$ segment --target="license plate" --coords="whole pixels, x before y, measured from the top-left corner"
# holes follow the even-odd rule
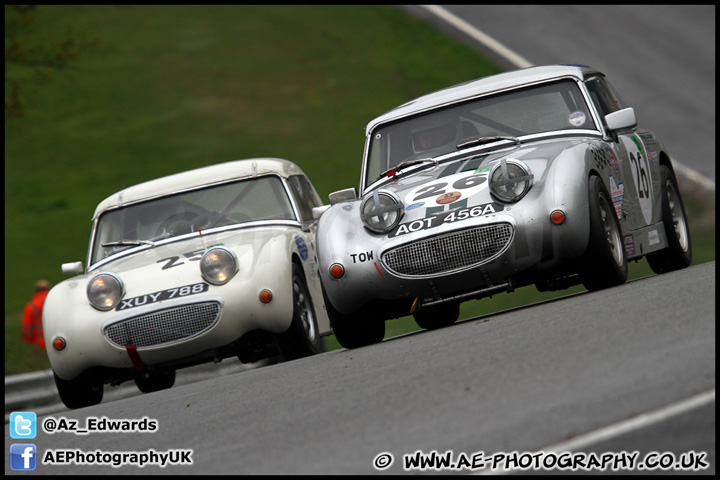
[[[120,311],[136,307],[147,305],[165,300],[184,297],[205,292],[209,290],[209,284],[205,283],[198,283],[194,284],[173,288],[122,300],[115,310]]]

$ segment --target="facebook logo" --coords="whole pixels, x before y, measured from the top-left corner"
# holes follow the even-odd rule
[[[35,412],[12,412],[10,416],[9,429],[11,438],[18,439],[31,439],[36,437],[37,418]]]
[[[10,465],[12,470],[17,470],[28,471],[36,469],[36,457],[37,447],[33,444],[12,444],[10,447]]]

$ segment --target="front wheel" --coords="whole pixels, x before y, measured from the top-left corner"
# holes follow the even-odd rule
[[[385,335],[385,321],[372,318],[364,318],[359,311],[352,314],[343,314],[335,310],[328,298],[323,287],[323,294],[328,315],[333,331],[338,342],[341,346],[348,349],[361,347],[381,342]]]
[[[451,325],[456,322],[459,317],[459,303],[454,303],[452,304],[424,308],[413,314],[414,319],[419,327],[424,329],[431,330],[445,327]]]
[[[662,197],[662,218],[668,246],[663,250],[647,255],[647,261],[654,273],[660,274],[688,267],[692,261],[692,249],[689,229],[684,207],[678,188],[676,179],[672,171],[668,166],[661,165]]]
[[[587,250],[582,261],[581,279],[585,287],[591,291],[603,289],[622,284],[627,280],[628,272],[627,260],[620,227],[611,198],[599,177],[591,175],[588,186],[589,196],[590,235]]]
[[[135,380],[136,385],[142,393],[150,393],[170,388],[175,384],[176,374],[175,370],[166,371],[147,373],[140,377],[136,377]]]
[[[77,378],[73,380],[62,380],[53,370],[53,375],[60,398],[67,408],[74,409],[81,408],[98,404],[102,401],[103,395],[103,384],[90,378],[87,374],[82,374]]]
[[[311,298],[304,278],[302,269],[297,265],[293,263],[292,268],[293,310],[293,315],[291,324],[287,331],[278,336],[278,343],[285,360],[293,360],[322,352],[323,348],[322,340],[318,332],[315,313]]]

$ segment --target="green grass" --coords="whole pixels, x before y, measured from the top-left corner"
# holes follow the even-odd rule
[[[395,7],[375,5],[319,6],[100,6],[38,6],[35,20],[20,38],[30,46],[57,41],[71,28],[75,35],[94,44],[61,70],[50,70],[47,81],[27,88],[25,117],[5,119],[5,375],[50,367],[43,351],[20,340],[20,321],[23,305],[30,299],[35,281],[44,278],[55,284],[65,279],[59,264],[85,259],[93,211],[101,200],[125,187],[171,173],[242,158],[272,156],[290,159],[302,167],[325,200],[331,191],[358,185],[365,124],[376,116],[422,94],[500,71],[471,49],[443,35]],[[547,297],[528,286],[516,292],[462,305],[463,319]],[[693,231],[697,259],[714,260],[714,209],[712,227],[702,224],[701,233]],[[388,337],[416,329],[410,318],[388,321]],[[6,78],[33,77],[32,69],[6,65]],[[696,208],[705,215],[706,203],[700,200]],[[699,257],[697,244],[704,247]]]

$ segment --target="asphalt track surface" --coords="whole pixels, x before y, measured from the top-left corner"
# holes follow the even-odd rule
[[[664,275],[643,278],[612,289],[582,294],[464,321],[438,331],[423,331],[387,340],[366,348],[334,351],[304,359],[226,375],[163,391],[39,417],[39,425],[49,418],[77,420],[80,427],[87,426],[89,417],[139,420],[145,417],[157,421],[157,431],[149,433],[96,432],[80,435],[66,432],[42,433],[33,441],[41,455],[67,448],[86,453],[192,450],[192,465],[135,467],[128,465],[116,469],[107,465],[39,465],[35,472],[49,474],[379,474],[372,463],[379,454],[388,453],[395,458],[387,473],[404,473],[404,456],[420,451],[472,455],[485,451],[485,455],[538,452],[559,445],[562,451],[610,453],[638,452],[641,459],[653,452],[669,452],[677,458],[692,451],[702,455],[711,468],[696,473],[714,473],[715,456],[714,426],[715,348],[715,262]],[[706,399],[679,414],[662,414],[650,423],[623,430],[617,426],[699,396]],[[572,449],[572,442],[608,428],[610,435]],[[11,473],[6,448],[6,473]]]
[[[153,433],[43,433],[33,440],[41,456],[50,450],[77,449],[81,452],[165,452],[171,449],[192,450],[192,465],[167,466],[39,465],[35,474],[361,474],[404,473],[403,456],[417,452],[461,455],[548,451],[553,448],[584,453],[639,452],[639,461],[652,452],[667,452],[678,459],[689,452],[700,454],[710,468],[691,473],[715,473],[715,262],[668,274],[649,277],[600,292],[586,293],[466,321],[438,331],[413,333],[361,349],[335,351],[302,360],[217,376],[152,394],[115,399],[94,407],[39,416],[40,425],[45,419],[76,419],[81,427],[91,418],[157,420],[158,430]],[[605,71],[624,96],[647,101],[662,113],[637,106],[641,121],[647,115],[676,158],[714,181],[714,10],[707,16],[707,7],[605,7],[583,6],[543,7],[447,7],[469,19],[480,11],[481,27],[534,63],[585,62]],[[384,452],[395,459],[387,469],[377,471],[373,461]],[[680,40],[654,34],[656,27],[680,35]],[[668,100],[666,86],[670,85],[670,115],[658,99]],[[666,473],[659,469],[616,473]],[[9,469],[9,452],[6,447],[6,475],[16,473]],[[468,473],[442,468],[438,473]],[[6,424],[6,446],[11,442]]]

